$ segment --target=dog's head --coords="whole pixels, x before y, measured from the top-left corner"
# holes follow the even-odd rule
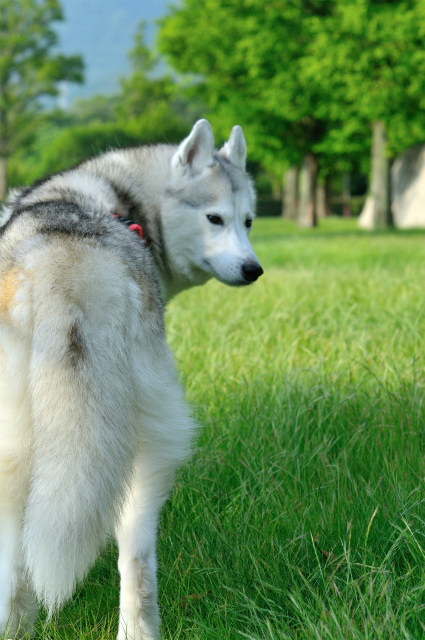
[[[191,285],[200,284],[213,277],[226,284],[233,286],[247,285],[257,280],[263,271],[249,241],[248,237],[255,215],[255,192],[251,181],[245,170],[246,156],[246,143],[241,127],[234,126],[229,139],[220,150],[214,151],[214,140],[210,124],[205,120],[198,120],[190,134],[179,146],[171,158],[170,180],[164,193],[165,201],[162,208],[167,221],[165,230],[167,249],[176,272]]]

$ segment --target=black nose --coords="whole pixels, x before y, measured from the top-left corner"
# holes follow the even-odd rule
[[[253,261],[246,261],[242,266],[242,272],[244,279],[248,282],[253,282],[257,280],[263,273],[263,269],[261,267],[257,262]]]

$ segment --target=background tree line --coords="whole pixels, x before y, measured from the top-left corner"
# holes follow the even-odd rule
[[[9,126],[9,141],[0,128],[1,157],[11,154],[9,174],[11,184],[27,182],[47,172],[57,171],[111,146],[149,142],[175,142],[186,134],[195,118],[203,115],[211,120],[218,139],[225,139],[236,121],[244,127],[251,158],[270,175],[278,188],[284,175],[287,209],[305,226],[316,224],[319,200],[326,211],[330,182],[342,174],[369,173],[373,137],[375,154],[371,187],[375,192],[375,225],[385,225],[389,222],[388,161],[405,148],[425,141],[425,0],[204,0],[184,0],[161,20],[157,45],[174,75],[155,75],[156,58],[145,44],[142,25],[138,29],[130,56],[133,71],[122,83],[119,96],[99,97],[77,104],[68,112],[34,111],[35,97],[21,110],[33,125]],[[6,0],[0,11],[0,38],[14,31],[4,23],[23,5],[45,10],[48,37],[34,33],[33,41],[43,42],[45,59],[55,41],[50,22],[62,18],[57,0]],[[37,95],[57,92],[57,79],[82,80],[82,62],[62,59],[62,66]],[[33,86],[30,74],[19,79],[14,71],[15,85]],[[28,47],[28,57],[39,70],[41,57]],[[4,104],[1,97],[0,114],[13,112],[10,99]],[[0,71],[4,68],[4,47],[0,47]]]
[[[372,136],[374,130],[376,154],[381,158],[374,162],[375,174],[371,183],[380,188],[384,182],[388,183],[388,159],[407,147],[425,141],[425,0],[212,0],[184,0],[182,5],[172,10],[162,21],[159,44],[169,63],[183,74],[196,74],[201,80],[193,83],[192,92],[206,101],[215,130],[227,130],[232,122],[239,121],[247,135],[250,154],[277,177],[292,167],[301,170],[298,215],[301,223],[307,226],[314,225],[317,215],[316,180],[324,184],[337,173],[345,173],[369,170]],[[383,209],[377,190],[376,225],[388,223],[389,199]],[[286,174],[287,186],[291,187],[290,175]]]

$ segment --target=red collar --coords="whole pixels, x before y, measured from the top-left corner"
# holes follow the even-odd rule
[[[112,214],[114,218],[115,218],[120,222],[124,224],[129,230],[137,233],[141,240],[144,240],[143,231],[142,227],[136,223],[134,223],[130,220],[126,218],[122,217],[117,214]]]

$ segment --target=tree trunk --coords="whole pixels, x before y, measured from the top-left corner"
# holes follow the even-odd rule
[[[276,176],[271,176],[272,192],[273,199],[277,201],[281,201],[282,199],[282,185],[279,183],[281,182],[274,177]]]
[[[298,190],[298,167],[293,167],[283,173],[283,200],[282,217],[292,220],[297,220]]]
[[[343,176],[343,217],[347,218],[351,217],[351,207],[350,200],[351,196],[350,183],[350,175],[346,173]]]
[[[330,192],[330,182],[328,176],[323,183],[317,183],[316,190],[316,202],[317,218],[319,219],[324,218],[331,215]]]
[[[6,196],[7,184],[6,175],[6,171],[7,161],[6,157],[0,157],[0,202],[4,200]]]
[[[305,156],[300,175],[299,187],[298,216],[298,222],[301,227],[313,227],[317,225],[316,189],[317,167],[317,160],[314,154],[310,153]]]
[[[326,217],[326,192],[324,183],[317,183],[316,190],[316,199],[317,219],[321,219]]]
[[[378,121],[373,124],[373,135],[371,165],[372,169],[371,180],[371,193],[373,201],[373,228],[386,227],[390,225],[390,196],[389,189],[390,185],[389,164],[386,152],[387,148],[387,141],[384,122]]]

